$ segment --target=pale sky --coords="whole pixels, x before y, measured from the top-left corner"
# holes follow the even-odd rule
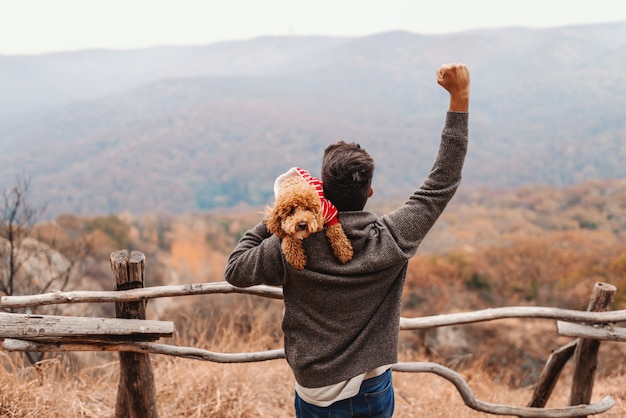
[[[626,0],[401,0],[135,0],[0,0],[0,55],[15,54],[31,54],[99,48],[114,49],[131,49],[162,45],[199,45],[231,40],[243,40],[266,35],[322,35],[355,36],[369,35],[392,30],[403,30],[423,34],[436,34],[458,32],[474,29],[517,26],[539,28],[620,21],[626,21]]]

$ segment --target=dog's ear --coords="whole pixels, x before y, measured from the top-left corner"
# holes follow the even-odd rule
[[[284,232],[281,225],[282,221],[280,216],[276,207],[272,208],[268,206],[265,211],[266,215],[265,222],[267,228],[269,232],[281,238],[285,237],[284,236]]]

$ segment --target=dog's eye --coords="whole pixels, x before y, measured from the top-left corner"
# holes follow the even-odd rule
[[[296,209],[296,207],[291,207],[289,213],[289,215],[293,215],[295,213]]]

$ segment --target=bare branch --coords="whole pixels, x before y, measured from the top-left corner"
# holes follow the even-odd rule
[[[243,363],[265,361],[285,358],[284,349],[278,349],[258,352],[238,353],[221,353],[195,348],[145,342],[126,342],[122,343],[108,342],[90,343],[77,341],[73,343],[56,343],[10,339],[5,339],[3,347],[7,351],[42,351],[46,352],[73,351],[119,351],[167,355],[191,359],[209,361],[220,363]]]
[[[250,294],[277,299],[282,299],[282,288],[263,285],[241,288],[235,287],[225,282],[214,282],[210,283],[159,286],[121,291],[82,291],[60,292],[23,296],[3,296],[0,300],[0,308],[20,308],[33,306],[68,303],[111,302],[123,302],[144,300],[156,298],[221,293],[237,293]]]
[[[76,275],[93,246],[82,229],[73,232],[72,237],[63,235],[63,239],[58,239],[59,230],[53,226],[41,228],[37,224],[38,218],[45,209],[35,209],[29,203],[28,197],[31,181],[26,175],[16,176],[15,183],[12,187],[4,189],[0,203],[0,293],[9,296],[20,294],[38,294],[44,292],[66,290],[70,282]]]
[[[601,402],[595,404],[574,406],[559,408],[546,408],[520,407],[489,403],[481,401],[475,398],[469,386],[463,378],[457,373],[450,369],[435,363],[427,362],[421,362],[405,363],[401,362],[394,365],[392,370],[400,372],[424,372],[436,374],[451,382],[457,389],[466,405],[475,410],[491,414],[512,416],[527,417],[549,418],[582,416],[598,414],[605,412],[615,405],[615,401],[610,396],[606,396]]]
[[[492,308],[470,312],[437,315],[417,318],[401,318],[400,325],[401,329],[427,329],[437,327],[480,322],[509,318],[534,318],[562,320],[576,322],[603,323],[620,322],[626,320],[626,310],[620,310],[604,312],[592,312],[546,307],[516,306],[518,307],[512,307]]]

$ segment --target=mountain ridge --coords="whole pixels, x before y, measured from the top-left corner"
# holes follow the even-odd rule
[[[534,30],[519,28],[494,29],[435,36],[396,32],[351,38],[313,37],[271,37],[197,47],[165,47],[115,53],[113,64],[105,64],[99,52],[69,53],[59,62],[48,56],[15,59],[37,68],[27,89],[11,77],[6,64],[12,57],[0,56],[0,109],[11,108],[20,92],[29,109],[5,114],[0,119],[0,175],[7,185],[15,173],[26,172],[33,179],[32,192],[36,203],[46,204],[51,214],[70,212],[82,214],[202,211],[240,205],[261,206],[270,199],[273,177],[297,164],[316,174],[325,145],[340,139],[361,143],[377,161],[375,184],[377,195],[386,200],[409,195],[427,174],[434,158],[447,106],[447,94],[435,83],[435,69],[443,62],[458,61],[467,62],[473,79],[470,106],[470,146],[463,179],[467,186],[507,187],[527,184],[570,185],[593,179],[626,178],[626,122],[622,112],[626,105],[626,76],[623,71],[626,59],[626,22],[609,24]],[[38,105],[50,99],[49,92],[69,84],[67,95],[41,109]],[[86,98],[63,102],[81,92]],[[81,68],[92,68],[90,73],[77,76]]]

